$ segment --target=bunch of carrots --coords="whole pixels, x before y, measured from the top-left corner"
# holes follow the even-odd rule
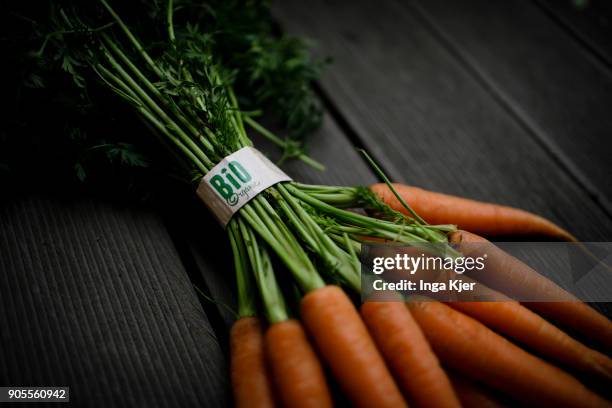
[[[540,233],[571,241],[573,236],[543,219],[517,210],[468,201],[401,186],[393,186],[371,160],[372,165],[387,184],[370,188],[325,186],[286,182],[274,185],[242,206],[225,228],[232,249],[236,275],[239,317],[231,331],[232,383],[237,407],[268,407],[276,404],[291,407],[322,407],[334,405],[328,380],[332,377],[354,406],[371,407],[495,405],[496,401],[481,389],[482,385],[533,405],[606,406],[610,403],[555,364],[610,382],[612,375],[612,363],[606,354],[612,346],[612,327],[609,320],[501,250],[489,254],[488,265],[527,292],[561,294],[572,302],[521,304],[515,302],[446,304],[427,299],[390,302],[367,301],[359,309],[349,295],[359,296],[361,287],[359,255],[365,242],[390,240],[405,244],[441,244],[443,256],[460,257],[463,243],[484,239],[456,228],[484,234]],[[174,1],[168,1],[164,26],[137,28],[162,35],[147,45],[107,0],[80,2],[65,0],[56,10],[47,47],[56,46],[71,57],[81,79],[120,99],[149,130],[145,138],[134,138],[133,142],[157,145],[177,165],[175,176],[194,188],[219,161],[238,150],[253,145],[247,127],[283,144],[283,139],[270,134],[240,109],[236,95],[207,38],[186,36],[174,28]],[[576,341],[541,316],[597,341],[604,353],[598,352]],[[298,158],[315,167],[315,161],[302,154]],[[298,299],[299,313],[292,313],[292,299]],[[360,207],[372,216],[351,210]],[[487,286],[487,277],[474,277]]]
[[[536,406],[593,407],[612,406],[610,402],[586,386],[574,376],[601,384],[612,384],[612,322],[509,254],[495,249],[489,256],[490,272],[521,285],[525,292],[548,293],[551,299],[567,298],[568,302],[539,302],[521,304],[485,286],[485,290],[505,301],[485,302],[443,302],[417,298],[406,301],[398,295],[396,301],[370,299],[357,308],[337,286],[328,285],[304,295],[300,302],[300,321],[286,317],[266,321],[257,317],[255,309],[240,301],[240,316],[231,330],[231,375],[236,407],[298,406],[303,407],[332,406],[334,402],[326,376],[332,376],[354,406],[481,407],[497,407],[520,402]],[[572,235],[544,218],[518,209],[469,200],[396,184],[393,191],[385,183],[369,187],[380,200],[394,209],[412,217],[405,203],[428,221],[443,224],[456,223],[485,235],[537,235],[559,240],[576,240]],[[359,188],[334,189],[320,186],[317,197],[323,201],[349,207],[362,203],[363,190]],[[485,238],[459,229],[448,237],[461,250],[464,243],[489,243]],[[561,327],[568,329],[596,345],[599,351],[571,337]],[[249,279],[239,279],[239,289],[244,295]],[[480,282],[487,283],[486,276],[478,276]],[[244,272],[237,257],[237,269]],[[551,318],[558,326],[545,319]]]

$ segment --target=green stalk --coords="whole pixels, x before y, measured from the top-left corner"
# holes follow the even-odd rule
[[[380,228],[388,229],[395,231],[397,226],[396,224],[388,223],[362,215],[337,208],[325,203],[298,189],[289,184],[286,186],[290,192],[295,196],[316,209],[333,217],[346,222],[355,224],[363,227]]]
[[[270,212],[266,210],[262,204],[267,201],[262,197],[260,196],[255,198],[251,201],[252,207],[266,226],[284,248],[288,252],[293,252],[297,249],[298,245],[293,242],[291,234],[286,228],[282,230],[283,222],[279,219],[274,219],[270,216]]]
[[[291,272],[302,290],[306,292],[325,286],[325,284],[310,261],[305,265],[297,260],[295,255],[288,253],[280,244],[275,237],[260,220],[253,208],[247,203],[240,211],[239,216],[244,218],[245,220],[274,251],[288,268]]]
[[[279,238],[286,243],[288,250],[297,261],[302,263],[304,270],[308,272],[315,280],[318,275],[308,256],[294,235],[264,197],[256,197],[253,201],[254,206],[259,212],[262,217],[268,221],[272,228],[276,230]]]
[[[175,31],[174,33],[173,15],[174,9],[173,4],[173,0],[168,0],[166,19],[168,33],[170,41],[174,44],[176,42]]]
[[[357,207],[358,205],[357,198],[340,193],[331,194],[333,193],[324,193],[308,192],[309,195],[319,200],[331,205],[344,208]]]
[[[109,5],[106,0],[99,0],[102,5],[106,9],[126,35],[129,40],[138,52],[156,74],[161,80],[165,77],[163,73],[148,54],[143,47],[116,12]]]
[[[246,224],[242,220],[238,219],[238,224],[241,233],[239,238],[242,238],[245,245],[259,291],[263,302],[265,315],[270,323],[277,323],[288,319],[288,315],[283,296],[276,279],[268,253],[264,246],[259,244],[256,236]]]
[[[133,72],[143,85],[163,104],[165,108],[170,110],[181,124],[187,128],[194,138],[201,142],[208,153],[214,153],[214,149],[208,140],[202,137],[201,132],[196,129],[177,105],[168,101],[168,100],[147,78],[134,64],[125,54],[107,35],[103,35],[102,37],[105,43],[118,57],[127,66],[129,70]]]
[[[319,246],[319,242],[317,242],[305,228],[296,215],[283,198],[277,201],[280,209],[296,231],[301,240],[305,242],[306,246],[310,248],[313,252],[317,252],[320,250]]]
[[[332,232],[329,235],[332,239],[340,245],[344,246],[344,249],[349,252],[354,253],[358,257],[361,252],[361,243],[349,237],[348,242],[345,238],[346,233],[342,235]]]
[[[238,132],[245,145],[250,146],[254,145],[250,139],[249,139],[244,126],[242,115],[239,109],[237,99],[231,87],[227,85],[226,90],[227,91],[230,103],[233,109],[233,116],[235,119],[235,126],[238,130]]]
[[[252,275],[249,273],[248,254],[238,228],[236,220],[232,220],[228,226],[228,234],[232,251],[236,274],[236,278],[238,298],[238,318],[257,316],[256,302],[255,301]]]
[[[192,151],[173,135],[164,124],[160,122],[156,116],[144,107],[144,103],[137,94],[120,79],[102,65],[98,64],[96,67],[101,75],[105,75],[107,79],[111,80],[125,92],[133,98],[137,104],[134,104],[134,108],[150,123],[173,143],[204,175],[209,169],[202,162],[198,157],[194,155]]]
[[[184,144],[192,150],[192,151],[209,169],[215,166],[214,164],[183,130],[176,122],[170,118],[167,114],[134,80],[112,56],[107,52],[104,53],[112,67],[116,70],[119,75],[130,87],[152,110],[157,115],[174,131],[175,131]]]
[[[103,6],[114,19],[141,56],[160,79],[164,79],[168,76],[162,71],[148,54],[140,42],[106,0],[99,0]],[[286,147],[286,142],[277,137],[245,115],[244,120],[246,121],[260,132],[281,147]],[[166,22],[170,39],[173,44],[176,41],[173,24],[173,1],[170,0],[167,7]],[[240,129],[239,135],[242,142],[246,145],[253,145],[247,136],[242,123],[243,118],[237,110],[238,115],[232,115],[232,121],[238,121],[234,124]],[[304,154],[299,154],[298,158],[309,165],[318,170],[322,171],[326,168],[322,164]],[[232,90],[228,94],[230,100],[237,104]],[[179,120],[185,125],[189,126],[187,121]],[[194,127],[189,130],[198,134]],[[205,129],[209,134],[208,129]],[[209,146],[204,147],[209,148]]]
[[[347,233],[343,233],[344,242],[345,244],[345,248],[349,253],[352,258],[357,259],[358,259],[358,256],[355,249],[352,244],[353,241],[352,241]]]
[[[147,110],[143,108],[139,108],[138,110],[141,115],[146,119],[153,124],[155,128],[165,135],[179,147],[183,153],[187,156],[189,160],[197,166],[200,171],[204,174],[208,172],[208,168],[200,161],[198,157],[194,155],[192,151],[182,144],[175,136],[171,134],[163,123],[162,123],[154,116]]]
[[[427,222],[418,215],[399,194],[395,189],[390,181],[380,167],[376,163],[369,155],[365,150],[361,149],[361,153],[365,156],[366,159],[376,172],[383,180],[393,193],[398,200],[404,207],[420,224],[427,225]]]
[[[283,149],[287,148],[287,142],[275,135],[250,117],[248,116],[243,116],[243,120],[256,131],[270,141]],[[297,155],[297,158],[313,168],[320,171],[325,171],[325,166],[321,163],[311,158],[305,154],[301,153]]]
[[[343,279],[352,287],[358,290],[361,284],[355,278],[358,274],[358,266],[344,253],[337,246],[325,233],[311,216],[304,209],[289,193],[284,184],[279,184],[277,187],[280,193],[300,219],[305,226],[311,230],[312,235],[320,242],[318,254],[321,258],[329,263]]]

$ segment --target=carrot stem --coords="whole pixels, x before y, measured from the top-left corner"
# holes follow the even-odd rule
[[[242,237],[240,235],[238,228],[237,222],[234,218],[228,226],[228,234],[234,262],[238,299],[238,313],[239,317],[243,317],[256,316],[256,308],[255,295],[252,276],[249,272],[249,266],[247,262],[247,254]]]
[[[255,279],[264,304],[264,312],[268,321],[274,323],[287,320],[288,316],[283,296],[276,280],[268,252],[265,247],[258,243],[257,238],[253,232],[242,220],[238,220],[238,227],[241,233]]]
[[[386,175],[364,149],[360,149],[360,151],[378,175],[379,175],[401,204],[419,224],[427,225],[427,222],[418,215],[412,208],[396,190]]]

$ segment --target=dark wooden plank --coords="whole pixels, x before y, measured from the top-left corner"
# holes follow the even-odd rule
[[[218,311],[227,329],[236,318],[231,310],[236,310],[235,281],[231,252],[226,237],[219,226],[202,203],[189,192],[183,192],[181,198],[174,198],[180,203],[181,211],[168,211],[167,219],[171,229],[176,228],[175,240],[181,240],[190,253],[192,265],[197,269],[211,298],[218,302]],[[369,185],[377,180],[348,139],[329,115],[325,115],[322,127],[311,136],[308,143],[310,155],[324,164],[327,169],[323,172],[317,171],[297,160],[286,161],[281,167],[296,180],[315,184],[340,185]],[[260,136],[253,134],[253,138],[257,147],[275,161],[281,157],[279,149],[272,145]],[[224,337],[218,331],[219,338]]]
[[[581,43],[600,58],[605,63],[612,67],[612,2],[605,0],[567,1],[566,0],[535,0],[540,6],[550,14],[549,15],[573,33]]]
[[[518,206],[544,215],[568,228],[584,240],[610,239],[612,235],[612,221],[586,194],[585,190],[561,169],[532,137],[529,130],[502,106],[440,41],[412,10],[396,2],[303,2],[292,0],[276,4],[275,11],[281,25],[290,32],[310,36],[318,43],[318,55],[334,57],[334,63],[325,70],[321,86],[366,147],[372,152],[394,179],[435,190]]]
[[[200,289],[206,297],[200,296],[200,300],[208,315],[216,315],[219,324],[215,332],[223,349],[229,356],[228,339],[229,329],[236,317],[237,306],[233,260],[227,235],[214,219],[202,202],[190,190],[182,190],[173,194],[174,203],[168,204],[164,209],[166,223],[175,243],[181,250],[182,259],[189,270],[192,283]]]
[[[70,385],[71,400],[75,406],[184,406],[223,406],[229,403],[227,364],[205,314],[202,310],[173,245],[159,217],[143,209],[119,209],[85,199],[61,201],[53,198],[18,196],[0,205],[0,361],[0,385]]]
[[[612,166],[609,153],[612,148],[612,116],[608,113],[612,102],[612,71],[578,42],[561,26],[551,19],[535,3],[518,0],[505,1],[465,0],[456,2],[416,0],[405,4],[406,9],[423,17],[439,37],[461,60],[504,107],[522,123],[529,131],[587,190],[612,215]]]
[[[325,171],[318,171],[298,160],[292,160],[283,164],[282,168],[297,181],[315,184],[338,185],[369,185],[377,181],[375,176],[353,144],[331,115],[327,113],[324,117],[322,127],[307,139],[306,145],[309,155],[326,166]],[[255,143],[274,161],[280,159],[281,155],[279,150],[260,137],[254,135]]]

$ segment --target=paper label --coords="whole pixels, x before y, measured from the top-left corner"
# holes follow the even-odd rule
[[[203,177],[196,191],[198,195],[211,210],[221,224],[225,227],[233,215],[244,205],[260,193],[269,187],[283,181],[291,181],[292,179],[256,149],[251,147],[244,147],[223,159]]]

